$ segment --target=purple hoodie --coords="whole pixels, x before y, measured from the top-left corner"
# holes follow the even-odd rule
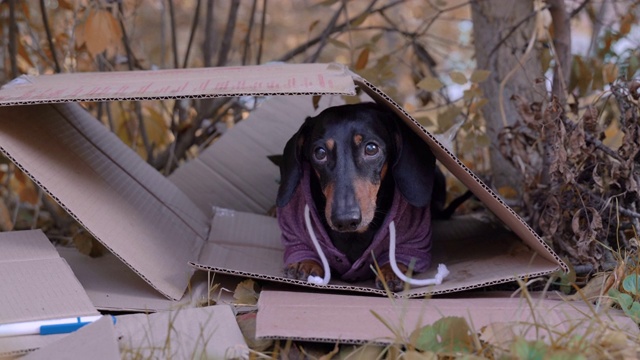
[[[334,246],[322,224],[311,196],[309,176],[309,165],[305,164],[302,178],[288,204],[283,207],[277,209],[277,217],[282,233],[281,239],[285,248],[284,261],[286,265],[310,259],[322,264],[307,230],[304,218],[304,211],[305,205],[309,205],[312,225],[316,236],[332,270],[332,275],[337,275],[345,281],[358,281],[373,278],[375,275],[371,268],[373,261],[371,254],[372,250],[380,267],[389,263],[389,223],[393,220],[397,229],[396,246],[396,262],[409,266],[413,258],[415,261],[413,272],[418,273],[427,270],[431,262],[431,222],[430,207],[417,208],[409,204],[396,187],[391,207],[388,214],[369,247],[354,263],[350,262],[347,257]]]

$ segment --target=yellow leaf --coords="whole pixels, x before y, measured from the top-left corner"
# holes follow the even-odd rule
[[[504,198],[511,199],[513,199],[517,197],[518,193],[514,188],[508,186],[504,186],[497,189],[499,194]]]
[[[604,65],[602,70],[603,74],[603,78],[606,83],[612,83],[617,79],[618,75],[618,67],[616,64],[610,63]]]
[[[487,80],[491,72],[487,70],[475,70],[472,74],[470,80],[474,83],[479,83],[484,81]]]
[[[90,54],[94,56],[101,53],[109,48],[118,44],[122,36],[122,32],[118,22],[109,11],[101,9],[91,10],[84,25],[84,41]]]
[[[467,79],[465,75],[464,74],[460,72],[455,71],[450,73],[450,76],[453,82],[457,84],[463,85],[467,83]]]
[[[369,52],[369,48],[365,47],[360,53],[354,68],[356,70],[360,70],[365,68],[368,62]]]
[[[341,41],[334,39],[329,39],[328,42],[335,46],[339,48],[348,49],[350,49],[349,45]]]
[[[421,80],[421,81],[417,83],[418,88],[429,91],[436,91],[443,87],[444,86],[443,84],[438,78],[434,77],[428,77]]]

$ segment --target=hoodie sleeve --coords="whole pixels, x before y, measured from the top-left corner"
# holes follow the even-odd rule
[[[305,202],[299,185],[290,202],[283,207],[277,209],[277,216],[279,225],[282,233],[281,238],[284,249],[284,264],[287,265],[305,260],[314,260],[320,263],[320,259],[315,250],[306,228],[304,217],[304,210]]]

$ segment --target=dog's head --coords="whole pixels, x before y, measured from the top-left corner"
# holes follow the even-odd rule
[[[435,166],[435,158],[427,146],[389,110],[373,102],[328,108],[315,117],[309,117],[294,136],[285,145],[281,167],[281,182],[276,203],[280,208],[289,202],[302,177],[302,164],[307,161],[313,170],[325,199],[324,211],[327,223],[333,230],[343,232],[365,232],[375,216],[379,189],[385,177],[391,176],[402,194],[411,205],[422,207],[430,204]]]

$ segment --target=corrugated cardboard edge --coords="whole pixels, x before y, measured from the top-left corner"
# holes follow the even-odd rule
[[[449,150],[434,136],[428,131],[397,103],[374,85],[353,72],[353,77],[356,84],[377,102],[386,104],[411,128],[428,144],[438,161],[442,164],[458,179],[466,186],[499,218],[530,247],[546,258],[558,264],[566,272],[570,270],[562,260],[526,222],[512,209],[489,187],[469,169]]]
[[[372,343],[377,344],[403,343],[415,329],[431,324],[444,317],[452,316],[465,318],[473,331],[480,331],[483,327],[494,324],[507,324],[522,332],[522,336],[529,340],[539,340],[535,333],[546,327],[577,336],[582,329],[587,337],[594,330],[589,327],[595,325],[604,330],[603,324],[633,335],[639,334],[636,324],[619,310],[611,309],[596,313],[592,306],[579,302],[533,298],[528,301],[522,298],[483,297],[446,299],[407,299],[397,300],[375,297],[297,292],[275,291],[264,289],[259,300],[255,335],[260,339],[286,339],[322,342],[336,342],[350,344]],[[532,326],[534,319],[537,326]]]
[[[50,103],[89,101],[120,101],[125,100],[140,101],[144,100],[197,99],[237,96],[305,95],[328,94],[336,94],[355,95],[355,86],[349,76],[347,67],[338,63],[318,64],[274,64],[233,67],[219,67],[180,69],[142,70],[126,72],[126,80],[142,79],[140,85],[135,87],[122,83],[120,78],[114,77],[112,72],[80,73],[69,73],[34,76],[24,75],[17,78],[0,88],[0,106],[27,105]],[[254,72],[255,82],[237,81],[236,76],[239,73]],[[100,85],[86,81],[87,77],[98,81]],[[177,84],[173,77],[176,73],[180,75],[180,80]],[[303,87],[305,91],[295,90]]]

